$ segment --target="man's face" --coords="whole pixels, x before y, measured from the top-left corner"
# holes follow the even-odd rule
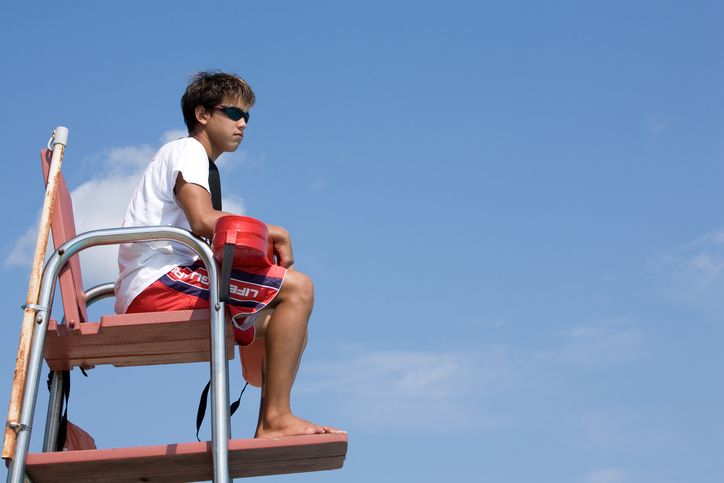
[[[248,111],[248,105],[238,98],[225,98],[219,108],[213,108],[204,113],[206,121],[206,133],[214,151],[219,155],[224,152],[235,152],[242,140],[247,124],[244,116]],[[241,111],[242,116],[236,120],[232,117],[238,117],[239,112],[235,109]]]

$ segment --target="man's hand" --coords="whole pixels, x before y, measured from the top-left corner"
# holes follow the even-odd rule
[[[278,264],[283,267],[289,269],[293,267],[294,260],[290,236],[286,229],[278,226],[267,224],[268,233],[274,244],[274,252],[278,260]]]

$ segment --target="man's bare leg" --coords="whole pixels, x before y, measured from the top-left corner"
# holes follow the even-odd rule
[[[262,369],[262,393],[259,420],[255,437],[260,438],[271,438],[297,435],[339,432],[334,428],[316,425],[293,415],[290,406],[290,394],[306,341],[308,321],[313,308],[314,298],[313,284],[307,275],[289,269],[279,293],[273,302],[274,312],[266,328],[265,335],[265,357]]]

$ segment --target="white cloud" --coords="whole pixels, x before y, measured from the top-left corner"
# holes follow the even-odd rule
[[[294,389],[299,392],[322,394],[331,411],[343,411],[345,418],[370,431],[397,429],[448,432],[489,430],[518,424],[504,401],[538,384],[535,378],[527,373],[532,369],[502,346],[492,346],[483,351],[463,353],[436,353],[417,351],[383,351],[364,353],[331,365],[306,362],[301,369],[306,381]]]
[[[161,138],[161,144],[165,144],[172,141],[183,138],[188,136],[188,130],[170,130],[164,133]]]
[[[253,156],[245,150],[237,150],[236,152],[223,154],[225,155],[219,157],[216,163],[220,169],[223,169],[225,173],[231,172],[241,167],[242,165],[248,167],[256,167],[263,166],[266,161],[265,156],[261,155],[257,156]]]
[[[625,483],[628,479],[628,471],[621,468],[611,468],[607,469],[602,469],[590,473],[583,478],[583,482],[588,483]]]
[[[641,123],[648,128],[650,132],[655,133],[659,132],[666,128],[668,124],[668,122],[661,113],[651,113],[643,116]]]
[[[630,317],[604,318],[599,317],[585,324],[577,325],[561,333],[566,342],[559,352],[552,356],[560,362],[571,364],[593,366],[600,366],[625,363],[640,358],[643,353],[643,334],[638,329],[626,326],[636,320]]]
[[[138,147],[126,147],[110,149],[103,155],[101,163],[104,170],[71,192],[77,233],[98,229],[118,227],[122,225],[128,203],[146,166],[156,153],[156,149],[147,145]],[[117,245],[91,248],[80,255],[85,285],[89,286],[105,282],[114,281],[118,274],[117,257]]]
[[[327,179],[323,178],[319,178],[312,186],[313,191],[314,190],[318,190],[324,187],[327,183]]]
[[[684,244],[650,259],[648,265],[650,269],[666,287],[665,294],[669,300],[674,300],[695,306],[699,308],[721,310],[724,299],[724,227],[710,232],[692,242]]]
[[[584,337],[579,337],[570,344],[563,353],[563,357],[566,362],[584,365],[597,366],[625,363],[640,358],[642,351],[642,333],[634,329],[604,333],[588,334]]]
[[[510,323],[505,318],[497,317],[486,317],[480,319],[479,324],[483,327],[489,328],[496,327],[501,327]]]
[[[244,215],[246,211],[243,199],[239,196],[231,194],[227,195],[225,194],[222,198],[222,206],[224,211],[238,215]]]
[[[35,225],[29,228],[21,237],[16,240],[12,249],[3,262],[3,267],[6,269],[18,266],[31,266],[33,261],[34,252],[37,241],[39,227],[39,223],[36,223]]]
[[[144,170],[157,151],[157,147],[144,145],[113,148],[87,161],[92,178],[71,191],[77,232],[81,233],[91,230],[121,226],[124,218],[127,205]],[[93,247],[83,252],[80,257],[83,271],[84,283],[88,287],[96,284],[115,280],[118,274],[116,246]],[[25,234],[18,239],[9,255],[2,263],[5,268],[16,266],[27,266],[31,265],[38,229],[37,221],[35,226],[28,229]],[[225,210],[240,214],[244,213],[243,200],[227,191],[223,201]],[[162,143],[186,136],[186,131],[175,130],[164,133],[161,139]]]
[[[301,368],[302,383],[295,386],[295,393],[310,394],[331,413],[342,412],[340,416],[359,428],[371,431],[395,429],[447,432],[498,430],[504,428],[527,428],[559,423],[574,416],[560,411],[556,387],[571,367],[600,367],[624,364],[640,358],[643,353],[643,334],[632,325],[636,319],[630,317],[598,318],[560,333],[555,346],[541,350],[519,350],[503,345],[490,345],[477,351],[459,352],[412,351],[369,351],[347,348],[334,364],[305,361]],[[579,425],[571,431],[581,432],[583,425]]]

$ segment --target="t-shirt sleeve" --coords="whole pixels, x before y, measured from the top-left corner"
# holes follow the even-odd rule
[[[210,189],[208,181],[209,173],[209,165],[208,157],[205,150],[201,144],[197,142],[189,142],[181,149],[174,158],[171,164],[171,174],[168,181],[172,183],[171,190],[172,193],[179,173],[183,176],[184,181],[202,186],[206,191],[210,193]]]

